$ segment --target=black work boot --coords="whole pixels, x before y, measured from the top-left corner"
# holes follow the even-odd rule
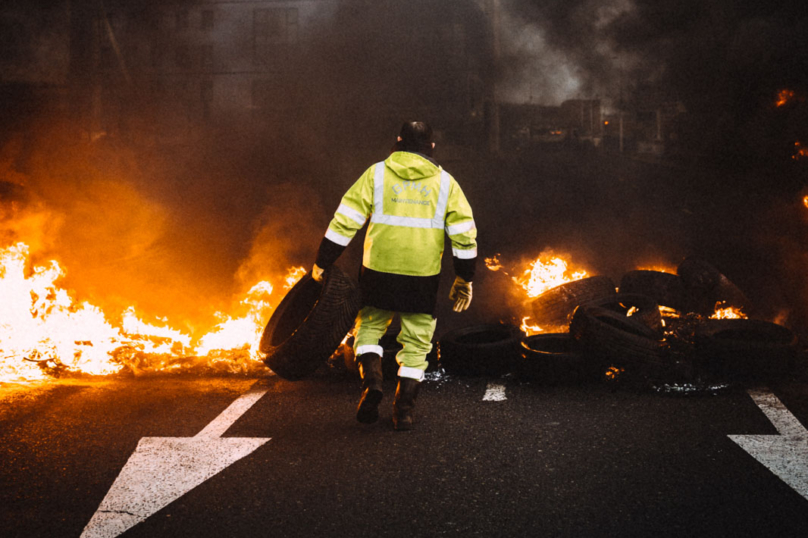
[[[383,396],[382,387],[383,376],[382,371],[382,357],[374,353],[366,353],[359,356],[358,360],[359,366],[359,371],[363,381],[362,386],[363,391],[357,408],[356,417],[359,422],[367,424],[373,423],[377,421],[379,417],[378,408]]]
[[[414,412],[415,402],[420,384],[419,380],[399,376],[399,380],[394,400],[392,417],[395,430],[400,431],[404,431],[413,429],[414,423]]]

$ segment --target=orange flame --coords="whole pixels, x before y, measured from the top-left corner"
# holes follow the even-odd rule
[[[799,160],[803,158],[808,157],[808,148],[804,147],[798,140],[794,144],[795,148],[794,153],[792,156],[792,159]]]
[[[492,271],[500,271],[503,267],[500,262],[499,259],[500,254],[498,252],[496,255],[490,258],[485,258],[484,262],[487,268]]]
[[[638,270],[651,271],[667,273],[676,275],[676,269],[667,265],[664,262],[660,264],[655,264],[648,266],[641,266],[636,269]]]
[[[0,250],[0,382],[37,380],[45,378],[50,371],[104,375],[120,372],[126,365],[134,371],[175,369],[189,363],[216,365],[227,371],[243,371],[260,366],[258,348],[263,325],[273,308],[269,301],[274,289],[269,281],[260,281],[251,288],[240,304],[243,315],[239,318],[217,313],[220,322],[209,332],[200,337],[195,346],[193,337],[170,326],[167,319],[159,319],[157,324],[142,321],[132,306],[123,311],[119,327],[113,326],[101,309],[87,302],[78,303],[57,283],[65,274],[56,260],[29,268],[29,247],[22,242]],[[307,272],[300,267],[291,269],[285,279],[285,288],[290,288]]]
[[[778,92],[777,99],[775,103],[775,107],[781,107],[793,100],[795,96],[795,91],[787,89],[783,89]]]
[[[528,320],[530,320],[530,316],[526,316],[522,318],[522,322],[520,328],[523,333],[527,336],[531,336],[539,333],[543,331],[543,329],[537,325],[528,323]]]
[[[524,272],[522,277],[512,277],[517,284],[524,288],[529,298],[534,298],[548,290],[558,286],[572,281],[581,279],[587,276],[587,271],[580,271],[569,274],[567,267],[567,262],[560,258],[550,255],[542,255],[531,264]]]
[[[288,273],[284,280],[285,284],[284,284],[283,288],[287,290],[291,289],[307,272],[304,267],[294,267],[290,268]]]
[[[712,319],[747,319],[747,315],[743,313],[740,308],[730,307],[722,307],[723,303],[718,302],[716,305],[714,314],[709,317]]]

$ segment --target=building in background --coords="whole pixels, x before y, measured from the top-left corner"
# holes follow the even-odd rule
[[[473,2],[448,0],[438,5],[422,0],[404,3],[388,0],[180,0],[175,2],[107,0],[102,5],[95,0],[52,1],[61,17],[60,55],[65,58],[61,84],[69,90],[68,102],[76,120],[89,133],[126,137],[149,144],[191,143],[212,130],[227,129],[236,137],[289,129],[343,129],[348,119],[356,130],[389,137],[390,126],[412,117],[424,118],[442,127],[441,133],[459,143],[473,143],[483,135],[486,76],[491,70],[490,32],[483,14]]]

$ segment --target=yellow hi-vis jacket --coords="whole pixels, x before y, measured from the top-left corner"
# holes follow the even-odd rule
[[[363,266],[379,272],[416,276],[431,276],[439,274],[444,246],[444,231],[449,235],[454,256],[460,259],[473,259],[477,256],[476,229],[469,203],[455,179],[443,169],[418,154],[403,151],[392,153],[387,159],[368,168],[343,197],[326,233],[326,239],[345,247],[370,217],[364,245]]]

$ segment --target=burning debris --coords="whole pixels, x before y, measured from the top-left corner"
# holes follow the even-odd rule
[[[600,371],[599,378],[614,381],[632,380],[650,384],[661,392],[693,393],[725,386],[727,381],[746,381],[789,373],[794,368],[797,355],[797,339],[791,331],[777,324],[749,319],[745,311],[751,306],[744,294],[722,274],[704,260],[688,258],[673,272],[644,269],[627,272],[617,289],[606,277],[588,277],[585,272],[574,273],[576,279],[566,279],[534,296],[524,284],[530,278],[512,279],[531,302],[534,322],[528,324],[529,317],[522,317],[521,329],[524,334],[522,361],[542,362],[533,366],[517,365],[517,369],[529,371],[531,380],[559,380],[559,360],[568,365],[567,378],[581,379],[581,363]],[[555,274],[566,268],[566,261],[549,257],[550,264],[537,259],[524,274],[531,275],[536,268]],[[542,333],[543,341],[535,338],[541,327],[553,327],[551,333]],[[735,354],[736,360],[727,360],[728,348]],[[497,256],[493,265],[498,271],[502,268]],[[559,347],[559,339],[564,339],[563,358]]]
[[[549,290],[568,283],[586,278],[588,273],[584,270],[574,271],[568,270],[568,262],[551,251],[544,251],[536,259],[528,263],[518,276],[512,276],[504,267],[499,259],[500,254],[485,259],[486,267],[492,271],[502,271],[524,294],[526,298],[523,302],[528,303],[535,298]],[[531,315],[522,316],[520,328],[528,337],[544,330],[540,325],[531,320]]]
[[[23,242],[0,250],[0,381],[17,381],[41,379],[50,375],[104,375],[127,371],[135,373],[183,371],[207,371],[241,373],[263,370],[258,354],[258,346],[264,322],[273,308],[269,300],[274,287],[265,280],[253,286],[241,302],[242,317],[233,317],[218,313],[219,323],[211,330],[196,338],[171,327],[168,319],[161,319],[159,324],[145,322],[139,318],[134,306],[124,310],[119,326],[114,326],[100,308],[87,302],[78,303],[58,283],[65,273],[56,261],[29,267],[29,249]],[[290,287],[306,273],[300,268],[292,268],[284,280]]]

